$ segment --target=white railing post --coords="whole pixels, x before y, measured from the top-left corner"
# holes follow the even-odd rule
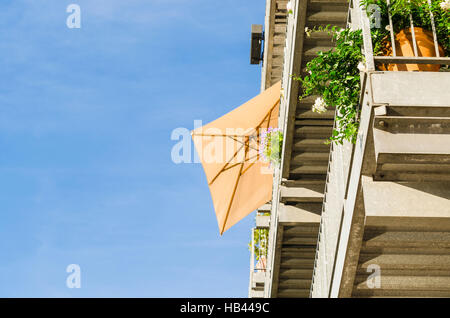
[[[436,28],[434,19],[434,15],[432,11],[432,5],[431,0],[428,0],[428,2],[430,13],[430,17],[432,29],[434,43],[435,47],[436,57],[440,57],[439,48],[437,37]]]
[[[361,24],[360,27],[362,30],[364,49],[364,53],[366,61],[366,66],[368,71],[375,71],[375,65],[373,55],[373,49],[371,36],[370,23],[369,19],[366,12],[366,8],[361,5],[360,0],[354,0],[354,8],[359,11],[360,15],[360,20]]]
[[[390,32],[391,41],[392,45],[391,44],[393,51],[393,55],[394,57],[397,56],[396,51],[395,39],[392,18],[390,11],[390,0],[387,0],[388,16]]]
[[[413,20],[412,14],[411,11],[409,15],[410,23],[410,27],[412,36],[413,44],[413,48],[415,57],[418,57],[418,50],[416,38],[415,34],[415,30]],[[395,46],[395,42],[394,41],[392,45]],[[407,2],[410,3],[410,1]]]
[[[251,240],[250,247],[251,245],[250,258],[250,265],[249,284],[249,297],[252,297],[253,283],[254,265],[255,267],[254,258],[255,260],[254,249],[254,234],[255,228],[252,228],[251,233]]]

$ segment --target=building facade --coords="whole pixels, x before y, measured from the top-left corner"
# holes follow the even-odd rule
[[[290,0],[291,12],[286,9],[288,1],[267,0],[261,87],[262,91],[281,79],[282,93],[280,105],[279,126],[284,132],[282,159],[279,169],[275,168],[272,201],[260,209],[256,217],[256,227],[253,231],[268,231],[263,267],[251,255],[249,297],[450,297],[450,72],[399,72],[378,70],[377,65],[387,57],[373,57],[370,33],[370,21],[358,0]],[[304,76],[306,65],[321,51],[327,51],[333,48],[332,36],[326,32],[307,32],[328,25],[362,31],[364,39],[364,53],[367,69],[361,71],[360,109],[359,114],[360,125],[356,143],[325,144],[335,125],[335,109],[328,109],[324,114],[311,111],[315,97],[298,100],[302,90],[300,82],[293,79],[291,75]],[[405,58],[392,56],[389,61],[423,63],[420,57]],[[425,62],[443,65],[449,64],[449,57],[438,57]]]

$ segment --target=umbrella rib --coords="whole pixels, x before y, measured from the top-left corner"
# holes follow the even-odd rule
[[[276,102],[271,108],[264,118],[256,128],[256,132],[264,122],[268,116],[267,126],[266,129],[268,129],[270,125],[270,121],[271,119],[272,113],[276,106],[279,105],[280,101],[281,100],[277,100]],[[257,134],[257,142],[259,145],[260,141],[260,134]],[[248,167],[247,168],[244,172],[248,170],[253,164]],[[258,153],[258,158],[260,157]]]
[[[279,102],[278,100],[275,104],[269,111],[261,122],[257,127],[258,129],[263,124],[267,117],[268,117],[267,128],[268,128],[270,124],[270,120],[274,109],[278,104]],[[244,170],[240,172],[243,174],[255,164],[255,162],[253,162]],[[229,167],[224,167],[221,172],[232,168],[240,164],[240,162]],[[256,157],[257,158],[259,158],[260,157],[259,152],[257,155],[252,157],[247,160],[244,157],[244,161],[242,164]],[[239,141],[234,139],[235,138],[229,137],[236,141],[242,143],[244,146],[245,144]],[[246,146],[249,147],[255,150],[258,150],[253,147],[249,145]],[[258,137],[259,139],[259,134]]]
[[[256,163],[254,162],[252,163],[243,171],[242,170],[242,174],[243,174]]]
[[[279,104],[280,100],[277,100],[273,106],[272,106],[268,112],[264,117],[262,121],[258,124],[257,128],[259,128],[264,122],[269,115],[269,124],[270,122],[270,117],[271,113],[275,107]]]
[[[268,117],[267,129],[269,128],[271,116],[274,109],[277,105],[279,102],[278,100],[273,107],[269,110],[268,115],[267,113],[263,120],[257,127],[258,128],[262,125],[267,117]],[[254,162],[250,164],[246,169],[242,171],[242,175],[256,163]],[[256,154],[256,157],[260,158],[259,152],[257,156]],[[258,134],[258,140],[260,136]]]
[[[247,146],[245,149],[244,160],[241,164],[240,170],[237,178],[236,183],[233,190],[232,196],[230,200],[225,218],[221,231],[221,235],[223,234],[229,214],[237,189],[240,179],[242,175],[242,172],[245,161],[245,157],[247,156]]]
[[[266,128],[268,129],[270,126],[270,122],[272,114],[274,108],[272,108],[269,112],[268,116],[269,116]]]
[[[259,155],[256,155],[251,157],[246,160],[243,161],[245,162],[240,162],[227,167],[222,170],[224,171],[228,170],[234,167],[244,163],[255,158],[259,157]],[[249,168],[247,168],[242,172],[245,173],[245,171]],[[250,164],[252,165],[255,163]]]
[[[228,206],[227,211],[223,225],[221,230],[221,234],[223,234],[226,224],[231,208],[232,202],[233,204],[234,197],[236,193],[237,187],[240,180],[241,175],[244,163],[241,163],[241,165],[239,173],[237,178],[236,183],[233,190],[232,196],[230,200],[230,202]]]
[[[266,119],[267,117],[268,119],[267,128],[269,127],[270,123],[271,116],[272,112],[275,108],[280,102],[280,100],[277,100],[274,105],[270,108],[268,112],[264,117],[262,121],[256,126],[255,130],[258,131],[258,130],[262,125]],[[260,136],[257,132],[257,137],[259,143]]]
[[[270,110],[268,114],[268,118],[269,116],[267,123],[266,129],[269,129],[270,125],[270,124],[272,113],[275,107],[274,107],[271,109]],[[258,135],[258,139],[259,139],[260,139],[260,135]],[[274,105],[276,106],[279,102],[278,102]],[[247,168],[247,169],[251,167],[251,166]],[[257,140],[259,141],[261,140],[259,140]]]
[[[273,111],[280,101],[278,99],[273,106],[270,109],[263,119],[258,125],[255,130],[257,132],[257,131],[261,126],[268,117],[268,119],[267,128],[268,126],[269,128],[271,116]],[[229,167],[226,166],[231,162],[232,159],[236,157],[237,153],[235,153],[235,154],[231,159],[221,170],[210,183],[211,184],[213,183],[220,173],[224,171],[232,168],[240,164],[238,163],[233,165]],[[229,137],[237,142],[241,143],[242,145],[240,149],[238,151],[242,149],[243,146],[246,146],[245,152],[246,151],[245,157],[246,156],[248,148],[249,147],[257,151],[259,150],[249,145],[249,141],[247,138],[247,146],[246,144],[231,137],[231,134]],[[243,172],[241,169],[240,173],[244,173],[256,163],[251,163]],[[250,160],[255,157],[254,155],[253,157],[246,160],[244,157],[244,161],[242,164],[249,160]],[[259,158],[260,157],[258,152],[257,158]],[[259,140],[259,136],[257,133],[257,135]]]
[[[226,163],[210,182],[209,185],[213,185],[212,184],[217,178],[224,170],[228,165],[237,155],[237,153],[246,145],[242,145],[235,153],[229,161],[227,162]]]
[[[245,143],[236,139],[231,136],[227,136],[229,137],[233,140],[243,145],[245,145]],[[249,147],[257,151],[259,150],[249,145],[249,141],[248,143],[248,147]]]

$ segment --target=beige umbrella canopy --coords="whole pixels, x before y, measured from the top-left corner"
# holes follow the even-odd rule
[[[192,137],[207,178],[218,222],[220,235],[250,213],[271,200],[273,175],[268,163],[259,159],[259,144],[261,140],[261,133],[271,127],[275,129],[278,125],[278,116],[280,99],[281,81],[244,104],[216,120],[192,131]]]

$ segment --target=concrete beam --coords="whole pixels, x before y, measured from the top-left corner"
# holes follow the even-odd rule
[[[298,225],[302,223],[320,223],[320,215],[313,213],[295,206],[280,204],[278,219],[278,223],[283,226],[294,225]]]
[[[371,165],[363,164],[368,161],[376,162],[372,159],[373,153],[372,135],[373,111],[373,104],[369,102],[372,98],[371,89],[367,89],[367,94],[363,94],[361,114],[361,121],[357,140],[354,149],[347,191],[347,197],[344,206],[344,215],[342,223],[331,287],[330,297],[334,298],[339,297],[350,297],[353,289],[353,285],[364,231],[364,202],[362,193],[361,176],[364,171],[374,170]],[[371,82],[370,76],[365,83],[366,87],[362,86],[362,91],[366,93],[366,88],[370,88]]]
[[[270,226],[270,215],[257,215],[255,219],[256,223],[256,228],[269,228]]]
[[[442,72],[375,72],[370,74],[372,85],[372,93],[373,95],[372,104],[381,104],[407,106],[411,105],[418,106],[445,106],[450,107],[450,77],[450,73]]]
[[[281,186],[281,202],[285,203],[286,202],[323,202],[323,197],[324,187],[320,185],[314,184],[309,185],[305,185],[302,187],[289,187]]]
[[[259,211],[257,212],[266,213],[270,213],[272,207],[270,203],[266,204],[265,204],[261,206],[261,207],[257,209]]]
[[[252,288],[257,288],[257,286],[260,286],[264,284],[265,280],[265,272],[263,271],[256,271],[253,275]]]
[[[422,154],[450,154],[450,134],[396,134],[378,129],[374,129],[374,140],[376,156],[377,156],[381,153],[413,154],[411,153]]]
[[[366,218],[381,217],[389,217],[444,218],[450,219],[450,182],[403,182],[373,181],[372,177],[363,176],[362,179]]]
[[[435,117],[399,116],[378,116],[375,111],[374,128],[393,133],[412,134],[450,134],[450,117]],[[380,106],[385,108],[385,106]]]

